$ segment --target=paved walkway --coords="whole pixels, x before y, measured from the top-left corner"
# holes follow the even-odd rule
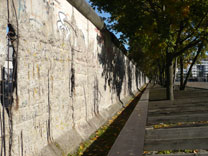
[[[159,86],[155,86],[150,89],[150,95],[148,113],[148,121],[146,126],[146,130],[144,148],[145,152],[146,151],[183,150],[194,150],[199,149],[207,154],[200,154],[203,155],[208,155],[205,150],[208,150],[208,89],[204,88],[208,88],[208,83],[199,83],[197,86],[197,83],[189,83],[189,86],[195,86],[193,87],[189,87],[184,91],[179,91],[178,87],[176,87],[174,92],[175,98],[174,102],[171,102],[165,99],[165,89]],[[203,87],[204,89],[200,89],[197,87]],[[185,154],[187,156],[192,154]],[[184,154],[178,154],[180,155],[184,155]],[[174,155],[179,155],[177,154],[173,154]],[[151,152],[156,153],[158,152]],[[152,155],[158,155],[154,154]]]
[[[126,123],[107,156],[141,156],[143,155],[166,156],[170,155],[175,156],[208,156],[208,83],[189,83],[185,91],[179,91],[179,87],[176,86],[174,91],[175,99],[173,102],[166,100],[166,89],[158,85],[153,86],[149,85]],[[168,153],[171,151],[172,154],[168,154],[163,151],[168,151]],[[160,155],[161,152],[164,155]],[[149,100],[146,98],[149,97]]]
[[[189,87],[194,87],[199,88],[208,89],[208,82],[188,82],[187,85]],[[181,83],[177,82],[176,81],[176,85],[179,85]]]
[[[148,103],[149,95],[149,89],[147,88],[142,95],[139,101],[133,111],[122,130],[119,135],[108,154],[108,156],[138,156],[142,155],[143,151],[144,144],[145,128],[147,116]]]

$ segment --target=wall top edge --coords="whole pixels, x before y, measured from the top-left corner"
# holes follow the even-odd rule
[[[98,16],[96,12],[94,10],[86,1],[87,0],[66,0],[74,7],[84,16],[96,26],[99,30],[103,32],[108,33],[110,34],[112,41],[125,55],[127,54],[127,50],[126,49],[123,45],[114,34],[107,29],[103,20],[100,16]]]

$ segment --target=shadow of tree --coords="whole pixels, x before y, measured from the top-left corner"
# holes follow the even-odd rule
[[[102,95],[99,89],[99,82],[97,76],[94,76],[94,80],[93,93],[93,98],[94,96],[93,100],[93,104],[94,104],[93,108],[94,114],[97,114],[95,115],[99,114],[99,107],[100,99],[102,96]]]
[[[132,89],[132,78],[133,80],[132,75],[133,75],[132,68],[132,63],[131,65],[130,61],[128,61],[127,66],[127,71],[128,75],[127,73],[128,77],[128,90],[129,94],[134,96]]]
[[[142,91],[124,110],[109,126],[105,132],[93,142],[89,148],[84,152],[82,156],[107,156],[107,155],[115,141],[126,122],[134,109],[142,94]]]
[[[156,85],[151,89],[149,95],[150,93],[149,97],[149,101],[160,101],[167,100],[166,95],[166,88],[163,87],[159,85]]]
[[[102,48],[101,53],[98,54],[99,63],[101,64],[103,69],[102,76],[103,77],[105,78],[105,83],[104,88],[106,91],[107,85],[114,91],[115,91],[117,96],[119,100],[122,104],[123,106],[123,102],[122,102],[120,97],[124,80],[126,72],[126,68],[125,70],[126,65],[126,61],[125,56],[112,42],[112,35],[111,35],[107,32],[103,32],[103,37],[104,41],[102,45]],[[130,88],[131,86],[129,82]]]
[[[141,86],[141,73],[142,72],[138,71],[138,69],[136,69],[135,74],[136,87],[138,91],[142,91],[138,88]]]

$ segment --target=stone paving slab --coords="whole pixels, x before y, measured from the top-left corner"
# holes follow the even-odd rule
[[[208,89],[208,82],[188,82],[187,85],[188,87],[192,87],[201,88]],[[179,82],[176,82],[176,85],[179,85]]]
[[[150,89],[150,96],[148,112],[148,119],[146,131],[144,150],[152,151],[171,150],[199,149],[208,150],[208,128],[207,130],[208,124],[207,125],[208,117],[208,89],[207,91],[208,85],[207,84],[199,83],[199,86],[195,83],[189,84],[189,87],[187,87],[185,91],[179,91],[178,86],[176,86],[174,90],[175,100],[172,102],[165,99],[165,93],[166,89],[161,87],[162,86],[157,85]],[[175,124],[176,126],[175,128],[166,126],[158,129],[154,129],[155,126],[164,124]],[[193,123],[190,125],[183,124],[180,128],[180,122],[187,123]],[[190,86],[195,86],[191,88]],[[199,89],[202,87],[204,89]]]
[[[142,95],[140,100],[127,121],[124,127],[120,133],[118,137],[112,147],[108,155],[109,156],[141,156],[143,152],[144,141],[145,129],[147,114],[148,105],[149,95],[149,90],[148,87]]]

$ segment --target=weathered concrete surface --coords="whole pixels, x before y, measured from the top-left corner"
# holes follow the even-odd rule
[[[88,19],[100,30],[102,30],[105,26],[104,22],[95,12],[91,6],[89,6],[89,5],[86,1],[80,0],[67,0],[71,5],[75,7],[78,11],[82,13],[82,15],[83,15]]]
[[[7,116],[5,114],[6,134],[6,151],[8,151],[9,137],[12,141],[12,155],[17,156],[60,155],[64,155],[75,150],[79,143],[86,139],[109,118],[121,108],[144,84],[146,80],[143,74],[137,70],[134,64],[116,47],[112,41],[112,37],[109,33],[101,32],[95,26],[70,4],[65,0],[39,0],[35,1],[19,0],[13,4],[9,3],[10,21],[17,33],[17,23],[18,21],[19,41],[18,64],[18,79],[17,83],[18,103],[14,102],[12,108],[12,121],[13,129],[9,129]],[[0,46],[1,60],[4,60],[7,47],[6,29],[7,25],[7,9],[6,0],[0,1],[1,10],[0,8]]]

